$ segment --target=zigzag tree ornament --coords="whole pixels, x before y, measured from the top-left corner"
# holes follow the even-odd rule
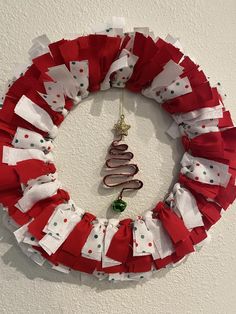
[[[141,189],[143,186],[143,181],[133,178],[139,171],[137,164],[129,163],[133,158],[134,156],[132,152],[127,151],[128,145],[122,142],[124,137],[128,135],[128,131],[131,126],[125,123],[125,116],[123,110],[123,102],[120,103],[121,110],[120,117],[118,121],[114,126],[115,134],[116,138],[111,144],[108,152],[110,157],[107,159],[105,164],[108,170],[112,171],[103,178],[103,182],[105,186],[110,187],[122,187],[121,191],[118,197],[112,204],[112,209],[116,212],[123,212],[127,206],[127,203],[122,199],[124,191],[132,191]]]
[[[95,29],[95,34],[83,35],[73,39],[63,39],[51,44],[45,35],[33,40],[33,47],[29,50],[30,62],[24,68],[16,69],[13,79],[9,81],[3,98],[0,113],[0,204],[6,215],[5,224],[12,230],[21,249],[27,256],[39,265],[49,263],[53,269],[67,273],[74,271],[91,274],[101,280],[106,279],[110,281],[127,280],[135,281],[147,279],[163,268],[176,266],[191,253],[199,249],[209,237],[209,231],[236,198],[235,178],[236,174],[236,131],[229,112],[225,107],[223,102],[224,98],[219,85],[212,86],[199,66],[184,53],[179,40],[168,35],[165,39],[158,38],[147,28],[137,28],[132,32],[123,32],[123,18],[113,18],[112,23],[101,25]],[[156,206],[134,219],[112,219],[100,218],[78,207],[60,182],[53,160],[54,139],[57,135],[58,128],[69,112],[91,93],[111,88],[122,88],[145,96],[156,101],[156,105],[161,107],[171,115],[173,122],[167,133],[174,138],[181,137],[185,152],[181,161],[181,168],[175,183],[167,197],[160,201],[156,200]]]

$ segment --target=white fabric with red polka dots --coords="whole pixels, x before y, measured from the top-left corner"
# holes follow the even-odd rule
[[[99,218],[93,223],[93,227],[81,251],[82,255],[83,256],[94,260],[101,261],[103,249],[104,240],[106,229],[106,225],[107,227],[108,220],[103,218]]]
[[[26,160],[33,159],[41,160],[47,163],[47,162],[51,163],[53,160],[53,156],[51,152],[50,152],[46,154],[40,150],[36,149],[28,149],[14,148],[6,146],[4,146],[3,149],[2,162],[7,164],[10,165],[16,165],[18,162]]]
[[[48,133],[51,138],[55,138],[58,132],[58,129],[56,125],[54,125],[52,120],[50,116],[47,112],[32,101],[27,97],[23,95],[18,102],[14,110],[15,113],[26,121],[30,123],[34,126],[43,131]]]
[[[75,105],[79,103],[82,99],[88,96],[88,88],[89,84],[88,75],[88,63],[85,59],[84,61],[70,61],[70,72],[65,64],[52,67],[50,67],[47,73],[52,79],[59,83],[62,89],[63,94],[67,96],[73,100]]]
[[[14,136],[12,143],[12,145],[16,148],[33,149],[37,149],[46,152],[53,150],[54,146],[51,139],[46,139],[40,134],[36,132],[26,129],[19,127],[18,127]]]
[[[55,95],[51,93],[52,94],[46,94],[38,92],[38,93],[47,103],[52,110],[58,112],[60,112],[64,115],[62,116],[66,116],[68,112],[64,107],[65,105],[65,99],[63,94],[57,94]]]
[[[155,252],[152,254],[154,259],[160,258],[164,258],[170,255],[174,252],[174,248],[171,240],[169,236],[162,225],[162,224],[158,219],[154,219],[153,216],[153,212],[151,211],[147,211],[145,215],[145,222],[147,227],[151,232],[153,235],[153,240],[155,247]]]
[[[43,230],[47,234],[39,241],[39,245],[50,255],[56,252],[58,248],[62,245],[76,225],[80,222],[84,212],[83,210],[75,206],[73,202],[69,201],[68,203],[58,205]]]
[[[164,69],[154,78],[150,86],[142,90],[142,94],[147,97],[153,99],[154,99],[159,102],[162,101],[160,97],[163,97],[162,92],[167,92],[167,88],[166,87],[171,85],[172,83],[176,81],[183,72],[183,67],[176,63],[172,60],[170,60],[165,66],[164,64]]]
[[[111,281],[135,281],[146,280],[150,279],[153,273],[153,271],[147,271],[149,272],[139,273],[119,273],[109,274],[108,280]]]
[[[148,229],[142,217],[138,217],[134,222],[133,227],[133,256],[142,256],[149,255],[153,253],[154,253],[154,249],[153,236],[152,232]]]
[[[213,132],[218,132],[219,130],[218,126],[219,120],[217,119],[208,119],[210,120],[205,120],[197,122],[196,121],[194,125],[181,124],[179,127],[179,128],[181,135],[186,135],[190,138],[193,138],[201,134],[203,134]]]
[[[176,138],[186,134],[189,138],[193,138],[199,135],[211,132],[215,132],[219,131],[218,125],[219,119],[223,117],[223,109],[222,111],[223,106],[220,104],[213,108],[204,108],[192,111],[182,114],[176,114],[172,115],[173,119],[175,120],[171,125],[167,131],[167,132],[172,138]]]
[[[170,85],[173,82],[183,73],[183,67],[176,63],[172,60],[170,60],[164,65],[163,69],[152,81],[150,86],[142,91],[144,95],[145,94],[148,93],[148,96],[153,90],[154,92],[160,88]]]
[[[188,77],[183,77],[185,78],[177,78],[174,82],[169,85],[168,86],[159,88],[154,91],[151,91],[151,95],[147,95],[147,92],[144,91],[143,94],[148,97],[151,98],[156,99],[154,100],[161,104],[168,100],[174,99],[175,98],[192,92],[192,89]]]
[[[189,178],[196,181],[213,185],[218,185],[226,187],[230,179],[231,175],[228,171],[229,169],[228,165],[222,163],[207,159],[198,157],[194,157],[186,152],[183,156],[181,163],[182,167],[180,172],[185,175]]]
[[[126,83],[132,75],[134,67],[138,60],[138,57],[130,52],[126,49],[122,49],[119,58],[124,58],[126,55],[127,59],[127,65],[118,69],[112,78],[111,83],[112,87],[124,88]]]
[[[67,232],[67,228],[68,224],[75,214],[75,212],[77,217],[78,213],[78,209],[75,208],[74,204],[69,202],[68,204],[64,204],[64,206],[58,206],[56,210],[55,210],[53,214],[48,221],[48,222],[43,231],[46,233],[52,233],[54,237],[60,239],[64,237]],[[80,214],[84,213],[83,212],[80,208]]]
[[[89,72],[88,61],[86,60],[82,60],[84,61],[71,61],[70,64],[70,72],[72,73],[74,80],[75,78],[76,85],[80,94],[82,98],[82,99],[87,97],[89,93],[88,90],[89,84],[89,80],[88,75],[89,77]]]
[[[170,194],[166,200],[170,205],[170,208],[174,210],[178,216],[182,217],[183,220],[185,225],[188,229],[190,229],[201,226],[204,226],[203,219],[202,221],[202,216],[199,210],[195,199],[191,192],[186,189],[182,187],[181,187],[179,183],[176,183],[173,188],[173,190]]]
[[[101,84],[100,87],[101,90],[106,90],[110,88],[111,87],[110,82],[110,78],[111,74],[117,71],[122,71],[123,69],[128,67],[128,60],[127,55],[123,56],[124,57],[119,58],[112,63],[109,70],[106,75],[105,78]]]
[[[106,229],[104,240],[104,246],[102,254],[102,266],[103,268],[115,266],[121,264],[121,262],[116,261],[106,256],[106,254],[108,250],[112,239],[116,232],[118,231],[119,219],[109,219],[108,222]]]
[[[154,271],[154,270],[146,272],[140,273],[123,273],[125,272],[113,273],[109,274],[99,271],[95,270],[93,273],[94,276],[100,280],[108,279],[108,280],[112,282],[125,281],[137,281],[150,279]],[[81,273],[82,279],[86,280],[86,274]]]

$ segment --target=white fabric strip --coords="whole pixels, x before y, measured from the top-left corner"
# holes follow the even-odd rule
[[[134,67],[138,60],[138,57],[136,56],[126,49],[122,49],[122,50],[119,56],[120,59],[127,57],[127,65],[122,67],[115,72],[114,75],[111,80],[111,83],[112,87],[124,88],[126,83],[130,78],[132,75],[134,68]]]
[[[182,114],[176,114],[172,115],[173,119],[175,120],[171,125],[167,131],[168,134],[173,138],[179,137],[184,134],[191,138],[193,138],[201,134],[212,132],[216,132],[219,130],[218,125],[219,120],[218,119],[223,117],[223,109],[222,111],[223,105],[219,105],[212,108],[203,108],[186,113]]]
[[[12,144],[15,148],[34,149],[40,150],[46,152],[51,151],[54,147],[52,140],[45,139],[42,135],[36,132],[26,129],[19,127],[18,127],[16,131],[15,135],[13,139]]]
[[[158,90],[158,89],[169,85],[179,77],[183,72],[184,68],[172,60],[169,60],[164,66],[164,67],[163,71],[156,76],[153,80],[149,88],[146,89],[146,92],[148,89],[153,90]]]
[[[228,171],[229,169],[228,165],[222,163],[207,159],[198,157],[194,157],[186,152],[183,156],[181,163],[182,167],[180,172],[193,180],[198,181],[204,183],[226,187],[230,179],[231,175]]]
[[[28,231],[28,226],[32,221],[31,219],[31,221],[14,231],[14,235],[18,243],[23,243],[27,244],[31,246],[39,246],[38,243],[38,242]]]
[[[113,16],[111,20],[106,23],[101,23],[93,26],[92,28],[95,34],[105,34],[109,36],[116,36],[118,35],[123,36],[123,29],[125,25],[125,19],[122,17],[117,17]]]
[[[123,29],[121,28],[115,28],[109,27],[105,29],[104,30],[104,26],[99,27],[100,26],[98,26],[101,30],[102,27],[102,30],[100,31],[96,31],[95,34],[101,34],[113,37],[119,36],[122,37],[123,35]]]
[[[75,104],[78,104],[82,99],[88,95],[88,84],[89,86],[88,77],[88,63],[85,59],[84,61],[74,61],[70,62],[71,73],[68,69],[65,64],[49,68],[48,75],[62,86],[63,92],[64,94],[73,100]]]
[[[193,92],[188,78],[184,77],[185,78],[178,78],[171,84],[165,87],[164,87],[157,89],[151,93],[152,97],[149,97],[150,96],[146,94],[148,93],[142,93],[146,96],[155,100],[156,101],[161,104],[168,100]]]
[[[60,246],[62,245],[76,225],[80,222],[84,212],[82,209],[76,207],[72,201],[67,202],[69,203],[58,205],[50,218],[48,223],[43,231],[47,234],[39,241],[39,245],[44,249],[46,253],[50,255],[55,253]]]
[[[13,232],[16,239],[18,243],[19,243],[23,242],[25,235],[28,231],[28,226],[31,222],[32,221],[28,222],[29,223],[25,224],[19,228],[17,229]]]
[[[57,180],[53,180],[55,181],[47,182],[43,182],[37,181],[33,184],[28,186],[27,187],[24,191],[24,193],[21,199],[19,199],[15,206],[24,213],[31,209],[35,203],[36,204],[39,201],[45,199],[54,195],[61,186],[61,183]]]
[[[32,253],[30,257],[37,265],[42,266],[44,265],[42,264],[44,264],[46,260],[40,253],[41,252],[36,252],[38,251],[34,250],[30,253]],[[30,251],[30,247],[28,250]]]
[[[68,111],[64,108],[65,104],[65,99],[63,94],[55,94],[57,95],[51,94],[48,95],[43,93],[38,92],[39,95],[46,101],[49,106],[53,111],[60,112],[65,116],[66,116],[67,112]]]
[[[16,80],[25,74],[26,70],[31,66],[28,64],[16,64],[15,68],[14,66],[13,75],[13,80]]]
[[[153,219],[152,215],[153,215],[152,211],[148,211],[145,215],[145,222],[148,229],[152,232],[153,236],[153,240],[159,254],[152,255],[154,259],[158,259],[160,255],[160,258],[164,258],[170,255],[174,252],[174,248],[172,242],[170,238],[164,229],[161,222],[157,219]]]
[[[160,91],[172,84],[172,82],[179,78],[179,77],[183,72],[183,67],[176,63],[172,60],[170,60],[164,67],[163,71],[156,76],[153,80],[150,86],[142,90],[142,94],[147,97],[149,98],[161,100],[157,97],[162,95]]]
[[[63,86],[59,83],[61,82],[46,81],[42,84],[44,84],[44,87],[47,95],[55,95],[59,94],[60,96],[64,96],[63,91]]]
[[[72,73],[74,80],[75,78],[75,83],[82,98],[82,99],[87,97],[89,93],[88,91],[89,83],[89,78],[88,80],[89,74],[88,60],[84,60],[82,61],[71,61],[70,64],[70,72]]]
[[[209,108],[203,108],[195,110],[185,113],[180,114],[176,114],[172,115],[173,118],[178,124],[183,123],[194,125],[195,123],[203,120],[214,119],[222,118],[223,116],[223,110],[222,112],[223,107],[221,104],[217,105],[217,106]]]
[[[69,274],[71,270],[70,268],[63,265],[62,264],[58,265],[53,265],[52,263],[52,269],[60,272],[65,274]]]
[[[120,265],[121,263],[110,258],[106,256],[106,254],[109,248],[111,241],[113,237],[116,233],[118,230],[119,219],[109,219],[108,222],[108,226],[107,224],[106,231],[104,241],[104,246],[102,254],[102,266],[103,268],[108,267],[117,266],[115,265]]]
[[[129,41],[127,43],[125,47],[126,50],[132,53],[133,52],[133,48],[135,36],[134,34],[129,33],[130,38],[131,37]]]
[[[33,39],[32,41],[33,45],[32,46],[29,50],[28,52],[31,60],[35,58],[48,52],[49,52],[49,50],[48,45],[50,44],[50,40],[48,38],[45,34],[42,35]]]
[[[108,275],[109,276],[107,273],[100,271],[95,270],[93,273],[93,274],[97,279],[101,281],[101,280],[108,279]],[[85,279],[84,277],[83,279]]]
[[[82,256],[86,257],[87,258],[99,261],[101,261],[103,249],[105,232],[106,232],[106,227],[108,222],[107,219],[97,219],[94,223],[91,231],[81,251]]]
[[[58,173],[54,172],[56,173],[51,173],[37,177],[38,178],[28,180],[27,184],[26,186],[22,185],[22,189],[23,191],[27,191],[35,185],[46,183],[52,182],[58,179]]]
[[[57,82],[59,82],[63,89],[64,94],[68,96],[69,98],[74,99],[77,95],[76,81],[75,80],[72,75],[64,63],[63,65],[53,66],[55,67],[50,67],[48,72],[47,73],[49,76]]]
[[[58,130],[57,126],[53,124],[53,122],[50,116],[47,112],[37,105],[24,95],[23,95],[18,102],[14,110],[17,115],[33,125],[34,126],[43,131],[48,133],[51,138],[53,138],[57,136]]]
[[[101,84],[101,90],[106,90],[110,88],[111,87],[110,82],[110,78],[111,74],[119,70],[123,70],[123,68],[127,68],[128,66],[128,59],[127,55],[122,56],[124,57],[119,58],[112,63],[102,83]]]
[[[73,213],[77,211],[74,204],[69,202],[68,204],[64,204],[64,206],[60,206],[55,210],[53,214],[49,219],[43,231],[46,233],[51,233],[54,237],[59,239],[64,238],[67,233],[68,219],[69,218],[75,214]]]
[[[137,32],[141,33],[146,36],[149,36],[152,32],[151,33],[149,27],[134,27],[133,30],[134,33]]]
[[[218,132],[219,130],[218,126],[219,120],[217,119],[208,119],[210,120],[205,120],[197,122],[193,125],[181,124],[179,127],[181,135],[186,135],[190,138],[194,138],[199,135],[208,133],[213,132]]]
[[[20,227],[19,226],[19,225],[15,223],[15,222],[8,214],[6,208],[5,208],[0,205],[0,210],[6,211],[3,213],[2,220],[3,224],[6,228],[12,232],[13,232]]]
[[[58,82],[46,81],[48,82],[44,82],[44,86],[46,91],[46,94],[42,93],[42,94],[39,93],[53,110],[59,112],[60,112],[63,114],[64,118],[68,113],[67,109],[63,108],[65,107],[65,100],[64,96],[63,89],[62,85]]]
[[[151,278],[153,272],[151,271],[147,272],[139,273],[117,273],[109,274],[108,280],[111,281],[115,281],[113,282],[120,281],[135,281],[146,280]]]
[[[2,162],[7,164],[10,165],[16,165],[18,162],[31,159],[36,159],[41,160],[47,162],[51,162],[53,161],[53,157],[52,153],[45,154],[41,151],[37,149],[26,149],[14,148],[6,146],[5,147],[4,145],[3,150]]]
[[[171,44],[182,51],[183,53],[183,48],[179,40],[179,38],[176,38],[172,36],[169,34],[168,34],[165,39],[165,41]]]
[[[154,249],[153,236],[152,232],[148,229],[144,221],[141,217],[139,217],[134,221],[133,230],[133,256],[142,256],[149,255],[153,253],[154,253]]]
[[[203,219],[202,221],[202,216],[199,210],[195,199],[193,195],[186,189],[182,187],[181,187],[179,183],[176,183],[173,188],[173,193],[172,191],[166,200],[170,205],[171,209],[175,211],[178,216],[181,216],[184,222],[185,226],[189,229],[196,228],[194,227],[204,226]]]
[[[23,243],[25,243],[29,245],[35,246],[39,246],[38,242],[28,231],[25,235],[24,240],[23,238]]]
[[[20,243],[19,246],[24,254],[35,262],[37,265],[42,266],[44,264],[45,260],[41,255],[41,253],[33,249],[31,246],[24,243]]]

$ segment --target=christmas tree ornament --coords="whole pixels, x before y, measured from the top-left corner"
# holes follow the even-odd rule
[[[127,206],[127,203],[122,199],[124,191],[131,190],[137,190],[142,188],[143,184],[142,180],[133,179],[133,176],[139,172],[139,167],[135,164],[130,164],[129,162],[134,156],[132,152],[127,151],[128,145],[124,143],[120,143],[124,140],[124,137],[128,136],[128,130],[132,127],[126,123],[123,107],[124,101],[124,93],[122,90],[122,101],[120,101],[120,117],[118,121],[114,126],[115,135],[115,139],[111,144],[108,153],[110,158],[106,160],[106,166],[108,170],[112,170],[112,172],[104,177],[103,180],[104,185],[108,187],[117,187],[121,185],[122,189],[117,199],[113,201],[112,205],[112,209],[116,212],[123,212]],[[113,170],[116,170],[120,172],[114,172]]]
[[[169,35],[164,40],[145,27],[137,28],[130,32],[123,32],[124,18],[113,18],[111,22],[95,29],[95,33],[72,39],[63,39],[53,43],[44,35],[33,40],[33,44],[29,51],[30,59],[29,65],[15,69],[13,78],[7,82],[5,93],[0,101],[0,206],[5,212],[4,223],[14,235],[23,253],[38,265],[48,264],[55,270],[65,273],[76,271],[93,275],[100,280],[107,279],[111,282],[121,280],[136,281],[148,279],[163,268],[176,267],[193,252],[198,251],[209,239],[211,229],[235,200],[236,196],[236,130],[229,112],[224,104],[225,94],[221,92],[221,86],[212,84],[199,66],[188,56],[184,53],[179,40]],[[77,206],[61,183],[53,159],[54,140],[58,133],[58,128],[69,113],[91,93],[111,88],[127,89],[134,94],[138,93],[155,101],[155,103],[169,113],[173,121],[167,132],[173,139],[181,138],[184,151],[180,164],[180,171],[175,179],[175,183],[164,200],[159,201],[153,196],[155,205],[135,218],[113,219],[101,218]],[[107,168],[114,173],[105,177],[105,185],[122,188],[119,195],[113,203],[113,209],[118,212],[122,212],[127,204],[122,198],[123,192],[142,188],[142,182],[134,177],[138,172],[138,166],[131,162],[133,155],[124,141],[131,130],[123,111],[120,113],[119,119],[114,128],[115,136],[109,150],[110,157],[106,161]]]

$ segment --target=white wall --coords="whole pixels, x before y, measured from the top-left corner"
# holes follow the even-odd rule
[[[0,223],[0,313],[158,313],[236,313],[236,235],[235,204],[227,211],[222,219],[212,230],[212,241],[198,253],[191,255],[185,263],[169,272],[163,271],[156,277],[141,285],[130,283],[119,283],[115,285],[90,279],[84,283],[80,282],[78,274],[65,275],[34,265],[19,250],[12,235]],[[174,0],[156,1],[152,0],[120,1],[104,0],[100,1],[40,0],[0,0],[0,41],[1,45],[0,60],[0,90],[11,73],[14,64],[26,61],[28,50],[34,37],[46,32],[52,41],[62,38],[64,34],[90,32],[90,26],[107,19],[113,15],[126,17],[128,29],[134,26],[149,26],[158,36],[164,36],[169,33],[180,38],[187,53],[194,57],[214,82],[221,81],[228,96],[226,103],[236,121],[236,100],[235,96],[236,76],[236,0]],[[62,180],[78,205],[101,216],[106,214],[110,202],[118,194],[113,191],[106,192],[100,184],[102,167],[106,150],[112,139],[112,134],[110,130],[117,118],[120,91],[115,90],[92,95],[71,114],[61,128],[56,144],[56,159]],[[144,188],[132,198],[127,198],[130,207],[124,214],[133,217],[151,207],[165,195],[176,171],[174,164],[180,159],[181,151],[178,147],[178,142],[173,142],[166,136],[165,132],[170,120],[158,107],[154,102],[146,100],[142,97],[126,93],[125,107],[127,119],[133,127],[127,140],[140,168],[140,177],[144,182]]]

